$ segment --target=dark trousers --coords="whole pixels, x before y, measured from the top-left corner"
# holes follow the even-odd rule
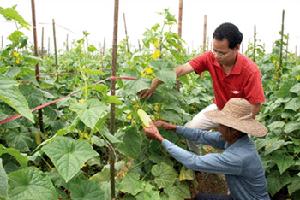
[[[218,194],[202,193],[198,193],[195,198],[195,200],[233,200],[233,199],[230,195]]]

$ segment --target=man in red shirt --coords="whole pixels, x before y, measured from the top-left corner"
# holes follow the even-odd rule
[[[229,99],[234,98],[243,98],[249,101],[252,106],[252,117],[255,118],[255,116],[260,110],[261,105],[265,100],[264,94],[261,81],[261,76],[260,71],[255,63],[245,56],[239,53],[240,45],[243,39],[243,35],[233,23],[224,23],[215,29],[213,36],[213,50],[205,53],[194,58],[186,64],[177,67],[176,70],[177,77],[193,72],[194,72],[200,75],[203,71],[209,71],[212,79],[214,94],[214,102],[198,113],[191,121],[186,124],[186,127],[208,129],[217,127],[218,125],[213,122],[204,115],[205,112],[217,109],[221,110]],[[140,96],[143,98],[147,98],[151,96],[155,90],[162,82],[158,79],[154,79],[149,89],[142,92]]]

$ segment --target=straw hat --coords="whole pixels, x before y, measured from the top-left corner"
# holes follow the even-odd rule
[[[231,127],[244,133],[247,133],[254,136],[258,137],[262,137],[266,135],[267,131],[266,127],[254,119],[252,117],[252,109],[251,105],[247,100],[240,98],[231,98],[225,105],[225,107],[221,110],[215,110],[206,112],[205,114],[208,118],[217,123],[224,125],[228,127]]]

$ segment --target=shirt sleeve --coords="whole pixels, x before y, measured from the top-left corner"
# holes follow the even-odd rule
[[[252,104],[259,103],[263,103],[265,100],[263,88],[262,86],[261,75],[260,71],[259,70],[251,74],[244,88],[245,98]]]
[[[240,158],[237,154],[233,154],[232,152],[228,152],[224,151],[223,153],[211,153],[204,156],[200,156],[188,151],[181,148],[176,145],[165,139],[162,142],[162,144],[166,150],[170,153],[171,156],[181,163],[186,167],[195,171],[200,171],[212,173],[216,173],[229,174],[237,175],[241,174],[242,170],[242,162]]]
[[[205,53],[196,57],[189,61],[189,63],[193,68],[195,72],[195,73],[200,74],[204,71],[207,70],[208,70],[208,64],[207,66],[208,58],[208,54],[209,56],[208,52],[206,53]]]
[[[222,138],[220,133],[218,132],[210,132],[202,129],[196,128],[191,128],[179,126],[176,127],[176,132],[177,134],[182,136],[189,140],[190,140],[198,144],[210,145],[216,148],[223,149],[225,149],[225,140],[223,139]]]

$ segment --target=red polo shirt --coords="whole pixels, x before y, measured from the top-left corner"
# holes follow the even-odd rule
[[[194,69],[196,73],[200,75],[203,71],[209,71],[212,78],[214,94],[214,101],[219,109],[222,109],[227,101],[231,98],[244,98],[248,100],[251,104],[259,103],[263,103],[265,100],[264,94],[261,81],[261,75],[260,71],[255,63],[248,58],[239,53],[238,53],[236,62],[231,71],[229,75],[226,75],[222,68],[215,58],[212,52],[207,52],[203,54],[192,59],[189,63]]]

